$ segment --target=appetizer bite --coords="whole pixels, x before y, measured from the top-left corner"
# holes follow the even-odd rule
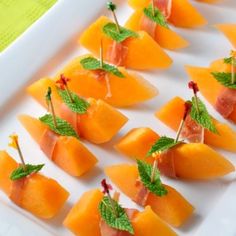
[[[32,137],[39,145],[41,149],[45,154],[48,158],[61,168],[68,173],[73,176],[80,176],[84,174],[94,167],[97,162],[97,158],[80,142],[78,135],[74,129],[67,121],[60,118],[56,116],[55,111],[54,105],[52,101],[52,92],[51,87],[49,87],[46,95],[46,99],[50,113],[43,116],[38,119],[32,117],[28,115],[20,115],[18,118],[22,124]]]
[[[231,43],[235,49],[236,47],[236,24],[218,24],[217,23],[216,28],[219,30],[224,34]]]
[[[83,46],[89,50],[97,56],[99,55],[100,47],[100,43],[103,39],[104,51],[104,60],[118,66],[123,66],[134,69],[140,69],[140,70],[161,68],[164,69],[169,67],[172,63],[171,59],[162,49],[147,33],[142,31],[138,32],[132,31],[119,25],[115,12],[117,6],[111,2],[107,2],[107,7],[112,13],[114,17],[115,23],[112,22],[108,17],[102,16],[85,31],[80,38],[80,42]]]
[[[190,2],[189,0],[128,0],[129,5],[135,9],[142,9],[146,7],[153,2],[153,5],[161,10],[167,17],[168,22],[178,27],[184,27],[189,28],[202,26],[206,24],[207,22],[206,20]]]
[[[221,115],[226,119],[236,124],[236,52],[232,50],[230,57],[214,61],[209,68],[186,66],[186,70],[191,80],[195,81],[198,85],[202,94]]]
[[[233,164],[232,164],[220,154],[215,151],[203,143],[186,143],[180,140],[180,135],[184,126],[187,116],[191,108],[190,103],[185,103],[185,110],[175,139],[164,136],[158,138],[152,145],[150,141],[159,136],[149,129],[147,128],[136,129],[131,130],[127,135],[125,135],[115,147],[118,151],[128,156],[129,157],[153,163],[152,156],[156,156],[158,161],[158,167],[161,173],[162,174],[174,178],[202,180],[217,178],[228,174],[236,170]],[[141,151],[139,154],[136,150],[136,148]]]
[[[144,211],[140,212],[136,209],[124,208],[119,204],[119,194],[116,192],[112,198],[110,191],[112,189],[111,185],[107,184],[105,178],[102,182],[103,190],[95,189],[85,192],[69,213],[64,222],[64,226],[66,227],[76,235],[85,236],[129,236],[133,235],[138,236],[145,236],[143,235],[154,236],[158,235],[167,236],[174,236],[177,234],[169,228],[151,209],[150,207],[146,207]]]
[[[11,139],[10,146],[17,150],[21,161],[20,165],[5,151],[0,151],[0,189],[8,196],[10,200],[18,206],[28,211],[34,215],[41,218],[46,219],[52,218],[57,215],[60,210],[63,206],[69,196],[69,194],[58,182],[39,173],[45,164],[36,165],[26,164],[18,141],[18,136],[14,134],[10,136]]]
[[[184,48],[190,44],[186,40],[179,35],[170,28],[167,22],[170,16],[171,10],[171,0],[164,0],[158,1],[152,0],[149,6],[144,8],[138,9],[132,14],[124,26],[134,31],[138,31],[142,30],[146,32],[163,48],[172,50]]]
[[[79,57],[75,59],[71,62],[63,69],[59,72],[55,79],[56,80],[60,79],[62,74],[66,77],[70,78],[69,88],[74,92],[82,96],[87,97],[92,97],[96,99],[101,99],[112,105],[117,107],[121,107],[130,106],[150,99],[154,97],[158,94],[158,90],[151,84],[136,73],[132,72],[129,72],[122,67],[118,67],[105,63],[103,59],[103,42],[101,42],[100,53],[100,60],[91,55],[84,55]]]
[[[76,80],[73,79],[69,81],[70,79],[61,74],[59,79],[56,82],[48,78],[44,78],[37,81],[31,85],[27,89],[28,93],[39,102],[42,106],[47,107],[47,103],[45,100],[45,93],[50,86],[54,95],[53,97],[54,107],[55,113],[59,115],[63,119],[70,123],[76,132],[83,138],[91,142],[98,144],[104,143],[110,141],[115,134],[123,127],[128,120],[123,114],[102,100],[97,100],[93,98],[84,99],[76,94],[78,91],[76,87]],[[91,89],[89,84],[88,86],[89,90],[97,91],[95,86],[94,89],[96,90]],[[83,78],[85,83],[86,79]],[[70,91],[73,89],[74,92]]]
[[[117,185],[119,189],[140,206],[150,206],[155,213],[163,220],[175,227],[179,227],[187,221],[194,211],[194,207],[179,193],[173,188],[167,185],[163,185],[160,178],[160,173],[157,167],[158,159],[153,155],[154,161],[152,165],[141,160],[137,160],[137,166],[135,165],[123,164],[105,167],[105,171],[106,175],[111,179],[111,181]]]
[[[194,81],[189,82],[189,86],[194,92],[194,96],[191,100],[191,109],[188,114],[183,128],[181,133],[181,137],[188,140],[190,142],[201,142],[218,148],[222,148],[226,150],[236,152],[236,132],[226,124],[220,122],[210,116],[208,112],[204,103],[198,98],[197,93],[199,90],[197,85]],[[173,130],[177,131],[180,122],[183,116],[185,104],[186,101],[179,97],[175,97],[172,99],[155,113],[156,117]]]

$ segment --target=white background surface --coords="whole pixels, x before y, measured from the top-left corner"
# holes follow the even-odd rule
[[[46,158],[16,119],[17,114],[25,113],[37,116],[44,114],[45,110],[25,94],[24,89],[25,84],[46,75],[53,75],[59,67],[65,64],[72,58],[84,52],[76,43],[80,31],[101,14],[110,14],[102,9],[106,0],[59,0],[57,4],[28,30],[6,50],[0,56],[0,67],[1,71],[0,86],[0,149],[6,149],[17,158],[16,153],[7,147],[9,133],[16,132],[20,135],[21,144],[26,160],[35,163],[46,163],[43,173],[58,180],[71,194],[68,202],[60,214],[55,219],[48,221],[40,220],[13,205],[4,194],[0,192],[0,235],[9,236],[16,236],[33,234],[38,235],[55,235],[60,236],[71,235],[61,224],[69,209],[85,190],[99,186],[99,182],[103,177],[102,169],[105,165],[131,161],[115,152],[112,146],[123,135],[129,130],[134,127],[149,126],[159,133],[174,136],[174,133],[154,117],[154,111],[174,96],[178,95],[188,98],[192,94],[187,88],[187,76],[182,67],[186,64],[207,66],[211,60],[226,56],[231,48],[225,37],[213,28],[212,24],[226,22],[236,23],[236,0],[226,0],[214,5],[192,2],[209,21],[209,25],[203,28],[191,30],[187,29],[174,29],[185,37],[191,43],[190,47],[178,52],[167,52],[175,59],[172,67],[165,71],[155,71],[142,73],[144,77],[159,88],[160,95],[147,103],[140,104],[134,107],[120,110],[129,117],[130,121],[110,143],[98,146],[85,142],[88,148],[97,156],[100,161],[97,167],[91,172],[79,179],[74,178],[68,175],[52,163]],[[181,235],[189,235],[206,236],[210,235],[221,236],[236,236],[236,190],[235,177],[232,175],[223,179],[207,182],[198,182],[174,180],[163,178],[163,182],[173,186],[185,196],[196,208],[195,214],[184,227],[176,231]],[[120,22],[124,22],[131,10],[126,4],[124,0],[118,0],[120,6],[118,14]],[[235,154],[221,151],[227,158],[236,163]],[[223,120],[208,103],[208,110],[219,120]],[[121,202],[126,205],[135,205],[127,198],[122,195]]]

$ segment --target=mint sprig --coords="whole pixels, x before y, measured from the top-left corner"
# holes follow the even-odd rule
[[[197,97],[198,107],[197,109],[196,105],[196,101],[194,97],[192,99],[192,105],[190,113],[190,117],[204,128],[207,129],[212,132],[216,134],[218,134],[218,132],[212,120],[212,118],[209,114],[206,107],[202,101],[198,98]]]
[[[139,175],[142,182],[145,187],[151,192],[158,196],[163,196],[167,194],[168,192],[164,186],[162,184],[160,178],[160,173],[158,169],[154,170],[154,176],[153,173],[153,166],[141,160],[137,160]]]
[[[232,75],[231,73],[221,72],[213,72],[211,73],[218,82],[224,86],[232,89],[236,89],[236,83],[232,83]],[[236,74],[234,75],[235,77],[235,82],[236,80]]]
[[[58,88],[58,92],[63,101],[70,109],[72,111],[79,114],[85,114],[90,105],[85,99],[79,97],[76,93],[70,91],[66,92],[68,91],[61,89]],[[68,97],[68,92],[70,93],[72,100],[71,102],[71,100],[69,96]]]
[[[80,63],[83,67],[84,69],[89,70],[103,70],[112,74],[118,77],[122,78],[126,77],[118,70],[118,68],[112,65],[104,63],[103,63],[101,68],[101,64],[99,60],[95,58],[91,57],[86,57],[80,61]]]
[[[22,165],[20,166],[11,173],[10,178],[13,181],[15,181],[28,176],[29,175],[33,173],[36,173],[40,171],[44,166],[44,164],[36,165],[26,164],[25,166],[25,170],[24,167]]]
[[[102,200],[99,205],[99,211],[102,218],[110,227],[120,230],[129,232],[130,234],[134,234],[134,230],[127,215],[125,211],[118,203],[118,202],[112,199],[109,199],[109,197],[105,196]],[[115,212],[114,213],[113,206],[115,210]],[[112,200],[112,205],[111,203]]]
[[[162,13],[158,8],[154,8],[154,9],[153,11],[152,5],[149,5],[146,9],[145,7],[143,11],[146,16],[157,24],[166,28],[169,28],[165,17]]]
[[[224,63],[227,64],[233,65],[236,66],[236,62],[235,58],[231,57],[226,57],[228,58],[224,58]]]
[[[130,37],[137,38],[138,36],[139,35],[135,32],[130,30],[123,27],[120,27],[120,32],[117,31],[117,25],[114,23],[107,23],[103,28],[103,33],[105,34],[113,40],[119,43],[123,42],[125,40]]]
[[[57,126],[55,127],[53,119],[53,116],[51,114],[47,114],[39,118],[40,121],[45,124],[53,131],[58,134],[62,136],[71,136],[76,138],[79,139],[79,137],[76,132],[71,125],[66,121],[58,117],[56,117],[56,120]]]
[[[163,136],[159,138],[151,148],[148,152],[147,155],[148,156],[149,156],[156,152],[162,152],[168,150],[173,147],[174,147],[182,142],[178,141],[176,143],[175,139],[164,136]]]

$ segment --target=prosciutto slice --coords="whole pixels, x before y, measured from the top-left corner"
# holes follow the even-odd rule
[[[46,129],[46,130],[41,138],[40,142],[39,143],[41,150],[46,154],[49,159],[53,160],[53,154],[55,147],[56,146],[59,135],[49,129]]]
[[[166,151],[161,153],[159,158],[158,159],[158,167],[161,173],[166,176],[175,178],[177,177],[175,169],[174,156],[172,150],[168,150]]]
[[[134,186],[136,186],[138,190],[136,195],[134,199],[133,199],[138,205],[145,206],[150,192],[149,191],[143,184],[140,180],[141,179],[137,179],[136,181],[136,185]]]
[[[186,138],[191,142],[194,143],[204,143],[204,128],[191,118],[190,114],[188,114],[185,120],[185,123],[181,133],[181,137]]]
[[[140,29],[147,32],[152,38],[155,38],[157,24],[144,14],[143,15],[141,18],[140,23]]]
[[[167,20],[170,17],[172,8],[172,0],[154,0],[154,6],[158,8],[162,13],[165,17]]]
[[[118,230],[113,228],[108,225],[107,225],[105,221],[101,220],[100,224],[100,228],[101,236],[131,236],[133,235],[126,231],[124,231]],[[138,210],[134,209],[127,209],[129,208],[125,209],[127,215],[131,222],[132,220],[132,218],[133,220],[135,216],[138,212]]]
[[[28,177],[23,177],[25,178],[22,178],[18,180],[13,181],[11,187],[11,189],[9,197],[13,203],[14,202],[17,205],[21,207],[22,203],[22,196],[24,188],[24,187],[26,184],[28,180]]]
[[[236,89],[233,89],[227,88],[226,87],[222,89],[217,98],[215,106],[216,110],[225,118],[228,118],[234,110],[236,103]]]
[[[121,42],[113,41],[111,45],[108,50],[107,55],[107,60],[112,64],[113,64],[117,66],[124,66],[125,60],[127,56],[128,52],[128,49],[124,44],[125,41]]]

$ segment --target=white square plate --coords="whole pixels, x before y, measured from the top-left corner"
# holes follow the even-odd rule
[[[61,225],[63,220],[71,207],[78,199],[84,191],[94,187],[99,187],[100,181],[104,176],[102,172],[103,167],[111,164],[131,161],[112,150],[114,143],[129,130],[134,127],[149,126],[159,133],[174,136],[174,133],[154,117],[154,111],[174,96],[178,95],[188,99],[191,94],[187,87],[188,79],[183,66],[187,64],[206,66],[214,59],[226,56],[232,47],[223,36],[211,26],[216,23],[229,22],[236,22],[236,5],[235,0],[226,0],[214,5],[192,2],[209,20],[209,25],[199,29],[174,29],[191,42],[190,47],[177,52],[168,52],[174,60],[173,66],[165,71],[141,72],[144,77],[159,88],[160,95],[148,102],[129,108],[120,110],[131,119],[117,136],[109,143],[101,145],[95,145],[85,142],[88,147],[99,159],[98,167],[81,178],[76,179],[68,175],[48,160],[40,150],[17,120],[16,116],[21,113],[31,114],[37,116],[44,114],[45,110],[24,93],[24,89],[26,85],[39,78],[48,75],[53,75],[62,66],[66,64],[69,60],[85,51],[77,46],[77,39],[80,33],[84,29],[101,14],[108,14],[104,6],[106,0],[59,0],[57,4],[52,8],[0,55],[0,67],[1,71],[0,88],[0,149],[6,149],[16,157],[16,153],[7,147],[8,137],[12,132],[17,132],[21,139],[23,150],[26,160],[35,163],[46,163],[43,173],[59,181],[71,194],[68,202],[59,215],[54,220],[46,221],[38,219],[11,203],[4,194],[0,192],[0,235],[9,236],[34,234],[46,236],[50,235],[65,236],[72,234]],[[194,215],[184,227],[176,230],[180,235],[197,236],[236,236],[236,205],[235,201],[236,187],[234,174],[218,180],[202,182],[198,181],[187,181],[173,180],[163,177],[163,182],[175,187],[179,191],[195,206],[196,210]],[[119,5],[118,15],[121,23],[124,23],[131,11],[124,0],[116,0]],[[219,151],[229,159],[236,164],[235,154]],[[223,122],[223,120],[207,102],[210,113]],[[129,204],[135,206],[128,198],[122,195],[121,202],[125,205]]]

